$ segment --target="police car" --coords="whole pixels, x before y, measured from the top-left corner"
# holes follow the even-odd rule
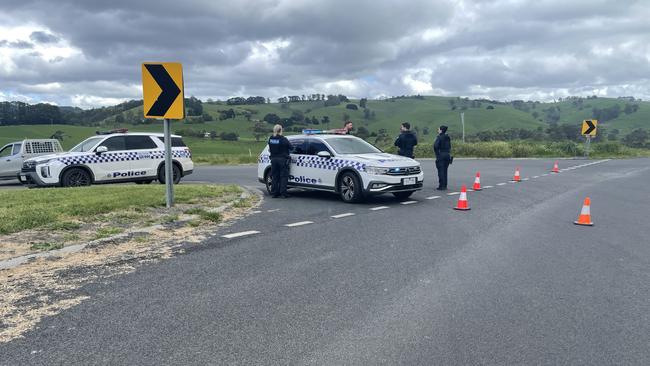
[[[422,189],[424,176],[419,163],[412,159],[383,152],[374,146],[359,138],[348,135],[305,133],[301,135],[287,136],[292,146],[288,187],[327,191],[338,193],[344,202],[357,202],[369,195],[391,193],[400,199],[406,199],[415,191]],[[265,184],[270,194],[272,179],[270,172],[271,166],[268,145],[258,157],[258,180]]]
[[[120,132],[102,134],[88,138],[67,152],[41,156],[27,160],[23,163],[19,178],[21,182],[30,186],[61,186],[65,187],[80,186],[102,183],[133,182],[147,184],[157,180],[161,183],[165,183],[164,160],[164,134],[146,133],[131,133],[121,130]],[[180,136],[171,135],[173,170],[173,180],[175,184],[180,182],[181,178],[193,172],[193,163],[191,159],[191,151],[183,142]]]

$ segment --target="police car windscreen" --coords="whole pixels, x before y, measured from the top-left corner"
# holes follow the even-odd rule
[[[338,154],[360,154],[377,153],[381,153],[382,151],[367,142],[360,139],[354,138],[327,138],[326,141]]]
[[[85,152],[91,150],[98,142],[104,138],[105,137],[92,137],[85,140],[71,149],[70,151],[73,152]]]

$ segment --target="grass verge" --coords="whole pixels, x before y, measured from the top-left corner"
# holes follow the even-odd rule
[[[112,185],[64,189],[53,188],[26,190],[12,190],[0,191],[0,235],[9,234],[31,229],[73,230],[78,228],[84,223],[95,221],[101,215],[111,214],[128,211],[135,212],[149,209],[165,207],[165,186]],[[204,204],[211,201],[218,201],[226,196],[237,196],[241,191],[239,187],[232,185],[180,185],[175,187],[175,202],[180,205],[185,204]],[[109,217],[110,221],[118,221]]]

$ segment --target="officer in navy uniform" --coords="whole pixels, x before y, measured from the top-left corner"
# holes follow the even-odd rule
[[[288,139],[282,135],[283,129],[281,125],[278,124],[273,127],[273,135],[268,140],[271,163],[271,170],[272,182],[271,193],[273,198],[283,197],[284,198],[288,198],[287,187],[290,163],[291,163],[290,154],[291,145]]]
[[[438,173],[439,185],[436,190],[447,190],[447,176],[448,168],[452,161],[451,154],[451,138],[446,134],[448,127],[444,125],[441,125],[438,131],[439,133],[434,143],[433,147],[436,158],[436,166]]]

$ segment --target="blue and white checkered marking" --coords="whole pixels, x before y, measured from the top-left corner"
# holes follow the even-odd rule
[[[93,153],[91,154],[79,155],[62,157],[57,160],[67,165],[92,164],[96,164],[116,162],[129,161],[147,160],[164,159],[165,155],[163,151],[147,151],[145,152],[109,152],[98,155]],[[172,157],[177,158],[191,158],[191,153],[187,150],[172,150]]]
[[[292,163],[296,164],[296,166],[320,169],[325,170],[337,170],[346,167],[351,167],[360,171],[364,171],[366,165],[357,161],[332,158],[325,158],[313,156],[300,155],[296,157],[292,157]],[[263,154],[259,156],[258,161],[260,163],[266,164],[270,163],[270,155]]]

